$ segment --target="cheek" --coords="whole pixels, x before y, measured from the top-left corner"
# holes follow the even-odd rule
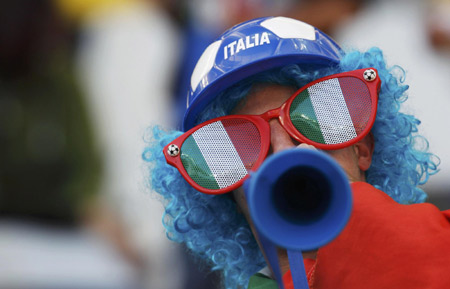
[[[232,193],[235,200],[237,204],[238,211],[243,214],[244,214],[247,220],[249,219],[249,212],[245,196],[245,193],[242,187],[239,187],[239,188],[233,191]]]
[[[256,236],[256,232],[255,232],[253,223],[251,218],[250,213],[245,196],[245,193],[242,187],[239,188],[233,191],[233,196],[237,204],[238,209],[241,214],[243,214],[249,224],[254,235]]]
[[[358,181],[359,179],[360,171],[358,165],[358,160],[355,152],[353,146],[339,150],[333,151],[326,151],[329,155],[335,159],[343,169],[347,175],[351,182],[352,181]]]
[[[245,197],[245,193],[242,187],[239,188],[232,192],[234,198],[237,204],[238,209],[241,214],[243,214],[247,221],[249,225],[251,230],[257,241],[259,244],[259,240],[258,235],[250,215],[249,209],[247,205],[247,202]]]

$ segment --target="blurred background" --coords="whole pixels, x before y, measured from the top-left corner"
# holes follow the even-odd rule
[[[308,22],[329,34],[345,48],[366,49],[376,45],[383,49],[390,65],[401,65],[406,71],[406,82],[410,85],[408,106],[404,109],[422,119],[421,132],[430,142],[430,150],[441,158],[441,172],[431,178],[424,188],[429,194],[429,200],[443,210],[450,208],[450,153],[446,146],[450,141],[450,121],[445,118],[450,108],[450,94],[446,85],[450,77],[450,0],[211,0],[17,0],[2,2],[0,12],[0,289],[47,288],[205,289],[217,288],[218,277],[208,272],[207,263],[200,266],[181,246],[167,241],[161,222],[163,208],[156,196],[145,187],[141,158],[146,128],[155,124],[179,128],[190,74],[203,49],[225,29],[242,21],[261,16],[284,15]]]

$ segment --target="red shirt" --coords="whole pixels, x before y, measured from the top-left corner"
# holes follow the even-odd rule
[[[305,259],[305,267],[311,289],[358,289],[363,288],[367,289],[400,288],[415,289],[450,288],[450,211],[441,211],[432,204],[426,204],[402,205],[397,203],[385,193],[366,183],[358,182],[352,183],[353,199],[353,207],[351,216],[347,225],[339,236],[329,244],[319,249],[316,260]],[[283,278],[287,289],[294,289],[289,271]]]

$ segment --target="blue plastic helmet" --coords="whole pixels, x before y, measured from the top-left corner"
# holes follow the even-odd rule
[[[294,19],[283,17],[266,17],[255,19],[236,25],[225,32],[215,41],[207,47],[197,62],[191,77],[190,89],[187,98],[187,108],[182,126],[185,131],[193,127],[196,117],[221,91],[246,78],[256,73],[285,65],[305,63],[327,66],[339,63],[342,49],[328,36],[313,26]]]

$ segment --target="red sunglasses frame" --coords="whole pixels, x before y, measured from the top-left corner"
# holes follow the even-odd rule
[[[261,152],[257,159],[254,163],[251,171],[256,171],[267,156],[270,146],[270,128],[269,121],[274,118],[278,118],[279,122],[289,135],[299,142],[309,144],[319,149],[326,150],[335,150],[344,148],[358,142],[369,133],[375,121],[378,101],[378,93],[380,88],[381,82],[376,69],[372,68],[365,68],[331,75],[321,78],[309,83],[299,89],[284,102],[279,108],[273,109],[259,115],[229,115],[212,119],[202,123],[192,128],[164,147],[163,153],[169,165],[176,167],[186,181],[195,189],[203,193],[210,194],[221,194],[229,192],[241,186],[245,180],[249,177],[249,174],[234,184],[228,187],[216,190],[208,189],[200,186],[189,176],[184,167],[181,160],[181,152],[175,156],[171,156],[168,152],[169,145],[176,145],[180,150],[185,140],[193,133],[197,130],[211,123],[228,119],[243,119],[253,123],[258,130],[261,136]],[[301,92],[318,83],[329,79],[342,77],[355,77],[365,82],[368,88],[372,103],[370,115],[366,128],[356,137],[346,142],[335,144],[326,144],[318,143],[307,138],[300,133],[294,126],[290,118],[289,112],[291,105],[294,100]],[[376,78],[371,80],[364,79],[364,72],[369,69],[376,71]]]

